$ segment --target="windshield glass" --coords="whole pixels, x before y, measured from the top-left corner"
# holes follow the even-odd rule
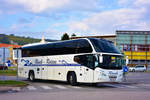
[[[103,39],[89,38],[89,39],[93,45],[96,51],[97,52],[101,52],[110,53],[114,53],[121,54],[119,50],[113,45],[113,43],[107,40]]]
[[[101,63],[100,64],[98,59],[96,65],[95,63],[96,67],[99,67],[105,69],[122,69],[122,67],[124,63],[123,57],[121,56],[105,55],[103,55],[103,62]],[[98,58],[98,57],[97,56],[97,58]]]

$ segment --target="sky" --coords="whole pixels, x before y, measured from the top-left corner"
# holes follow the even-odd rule
[[[117,30],[129,30],[150,31],[150,0],[0,0],[0,33],[5,34],[13,34],[19,36],[31,37],[36,38],[40,38],[44,35],[46,39],[61,39],[61,37],[64,33],[68,33],[70,36],[74,33],[78,36],[87,36],[106,35],[110,35],[115,34],[116,29]]]

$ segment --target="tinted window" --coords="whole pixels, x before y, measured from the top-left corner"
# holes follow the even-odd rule
[[[103,62],[101,63],[98,62],[97,66],[95,67],[99,67],[105,69],[112,69],[114,70],[117,69],[115,70],[122,69],[122,67],[124,63],[123,57],[119,56],[107,55],[103,55]],[[97,56],[97,58],[98,58],[98,57]]]
[[[101,52],[112,53],[116,53],[121,54],[119,50],[114,46],[112,42],[109,41],[104,39],[100,39],[90,38],[90,40],[92,43],[96,51],[97,52]]]
[[[136,68],[143,68],[145,66],[136,66]]]
[[[50,55],[56,55],[71,54],[84,53],[88,53],[92,52],[92,49],[88,41],[84,39],[79,39],[79,40],[63,41],[65,42],[52,43],[41,45],[34,46],[24,47],[22,49],[22,56],[25,57],[43,56]]]
[[[92,69],[94,68],[94,63],[95,59],[93,58],[96,58],[92,55],[79,55],[74,57],[74,61],[82,65]]]
[[[54,53],[53,50],[54,52],[53,48],[54,50],[54,45],[52,44],[48,44],[50,45],[44,44],[46,45],[42,45],[34,46],[26,47],[22,48],[22,56],[25,57],[30,57],[39,56],[50,55]]]
[[[56,55],[67,54],[75,54],[77,51],[77,41],[76,40],[74,41],[69,41],[58,43],[57,42],[54,46],[54,52],[56,52],[52,55]]]
[[[84,39],[82,39],[78,41],[78,53],[88,53],[92,52],[92,48],[88,41]]]

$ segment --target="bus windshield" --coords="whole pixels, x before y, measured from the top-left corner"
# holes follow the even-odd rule
[[[93,45],[96,51],[97,52],[101,52],[110,53],[114,53],[121,54],[119,50],[113,45],[113,43],[107,40],[103,39],[101,39],[89,38],[89,39]]]
[[[103,55],[103,62],[101,63],[99,63],[98,59],[97,62],[95,65],[97,67],[99,67],[105,69],[117,69],[115,70],[120,69],[122,69],[122,67],[124,63],[123,57],[121,56],[107,55]]]

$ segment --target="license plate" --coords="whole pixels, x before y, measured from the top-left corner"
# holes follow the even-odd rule
[[[116,78],[118,77],[114,76],[109,76],[110,81],[116,81]]]

